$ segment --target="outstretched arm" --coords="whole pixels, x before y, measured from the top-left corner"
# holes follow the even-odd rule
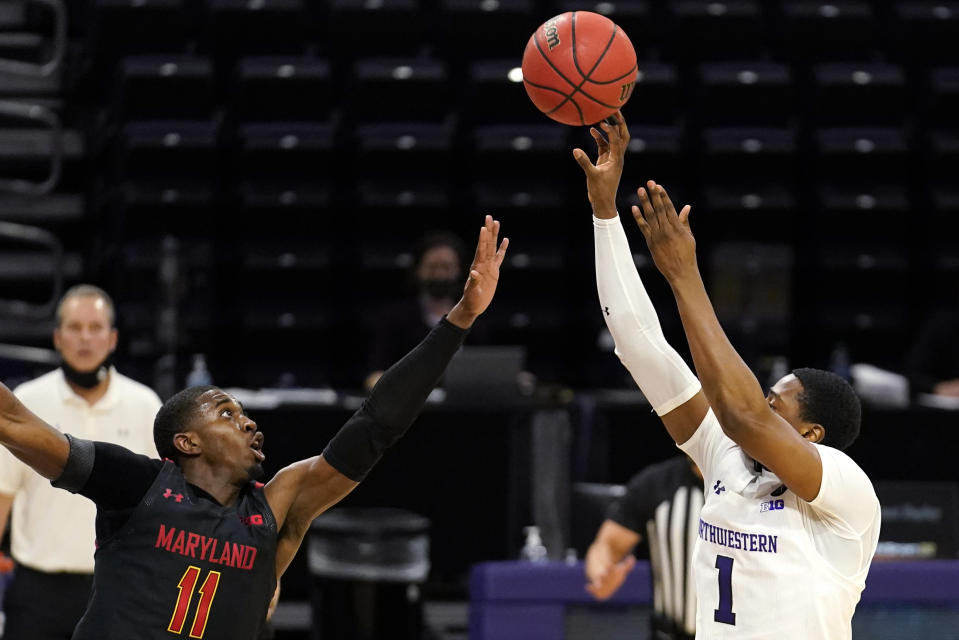
[[[821,461],[814,445],[806,440],[783,418],[771,409],[755,376],[731,345],[718,320],[709,299],[696,261],[695,242],[689,226],[689,204],[678,215],[664,188],[652,181],[638,191],[641,207],[632,207],[632,213],[645,237],[656,266],[668,281],[675,297],[697,371],[706,397],[725,433],[750,456],[778,475],[790,490],[808,502],[818,495],[822,477]]]
[[[489,306],[497,287],[499,272],[508,244],[506,238],[496,247],[500,223],[487,216],[479,237],[476,252],[462,298],[449,313],[414,350],[386,371],[362,406],[329,443],[322,455],[298,462],[280,471],[266,487],[267,498],[281,528],[277,562],[278,575],[283,572],[295,553],[313,519],[347,495],[366,475],[387,448],[402,436],[415,419],[476,318]]]
[[[589,200],[592,204],[597,287],[603,316],[616,345],[616,353],[663,422],[672,438],[679,444],[686,442],[696,430],[706,415],[708,407],[699,382],[679,355],[666,341],[655,310],[638,273],[625,233],[617,213],[615,201],[629,139],[628,129],[621,112],[616,113],[616,124],[602,123],[607,139],[595,128],[589,129],[597,145],[597,160],[594,165],[580,148],[572,153],[586,175]]]
[[[23,405],[6,386],[0,383],[0,444],[4,445],[14,455],[47,479],[58,479],[62,474],[70,452],[68,440],[64,435],[39,418]]]

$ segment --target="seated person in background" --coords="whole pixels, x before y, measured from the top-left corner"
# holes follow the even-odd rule
[[[421,340],[423,335],[450,311],[461,295],[465,282],[466,267],[468,257],[465,246],[457,236],[445,231],[436,231],[426,235],[418,241],[410,270],[410,281],[414,294],[383,309],[383,317],[389,318],[389,322],[376,323],[369,353],[369,373],[363,382],[366,390],[372,389],[386,368],[401,357]],[[481,325],[471,331],[471,343],[482,344],[487,340]]]
[[[906,374],[909,380],[911,393],[928,393],[942,396],[959,397],[959,308],[946,311],[942,311],[928,318],[922,327],[906,358]]]
[[[606,600],[616,593],[635,564],[631,550],[645,539],[648,546],[654,598],[650,637],[656,640],[691,640],[695,635],[696,600],[694,583],[691,572],[692,548],[698,534],[699,513],[704,501],[702,473],[687,455],[679,455],[645,468],[630,479],[624,496],[611,505],[606,518],[586,554],[585,565],[588,591],[598,600]]]

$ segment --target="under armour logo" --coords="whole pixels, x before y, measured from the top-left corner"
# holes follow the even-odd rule
[[[726,490],[721,484],[721,480],[717,480],[713,487],[714,492],[718,495],[719,495]]]
[[[173,497],[177,503],[181,502],[183,498],[183,494],[179,493],[173,495],[172,489],[167,488],[163,494],[163,497],[169,499],[167,498]]]
[[[608,306],[605,306],[603,309],[605,313],[606,316],[609,316],[610,314]]]

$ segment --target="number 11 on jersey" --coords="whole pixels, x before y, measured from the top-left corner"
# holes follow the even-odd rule
[[[184,628],[189,608],[202,570],[195,566],[189,566],[177,586],[179,592],[173,615],[167,630],[176,634],[181,634]],[[202,638],[205,632],[210,610],[220,577],[220,572],[211,570],[199,589],[200,597],[189,635],[190,638]]]
[[[718,570],[719,598],[718,608],[714,610],[714,621],[731,625],[736,625],[736,615],[732,610],[732,572],[734,563],[734,559],[726,556],[718,555],[715,562],[715,566]]]

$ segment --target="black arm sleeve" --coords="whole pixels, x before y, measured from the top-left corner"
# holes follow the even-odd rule
[[[60,477],[51,482],[52,486],[77,493],[92,500],[102,510],[127,510],[136,506],[153,483],[162,465],[162,461],[136,454],[121,446],[109,443],[79,439],[67,434],[70,445],[70,454],[66,467]]]
[[[380,458],[385,450],[401,437],[419,414],[430,392],[436,385],[450,360],[459,348],[468,332],[453,325],[443,318],[420,344],[385,372],[363,404],[327,445],[323,455],[327,462],[346,476],[357,482],[361,481]]]

